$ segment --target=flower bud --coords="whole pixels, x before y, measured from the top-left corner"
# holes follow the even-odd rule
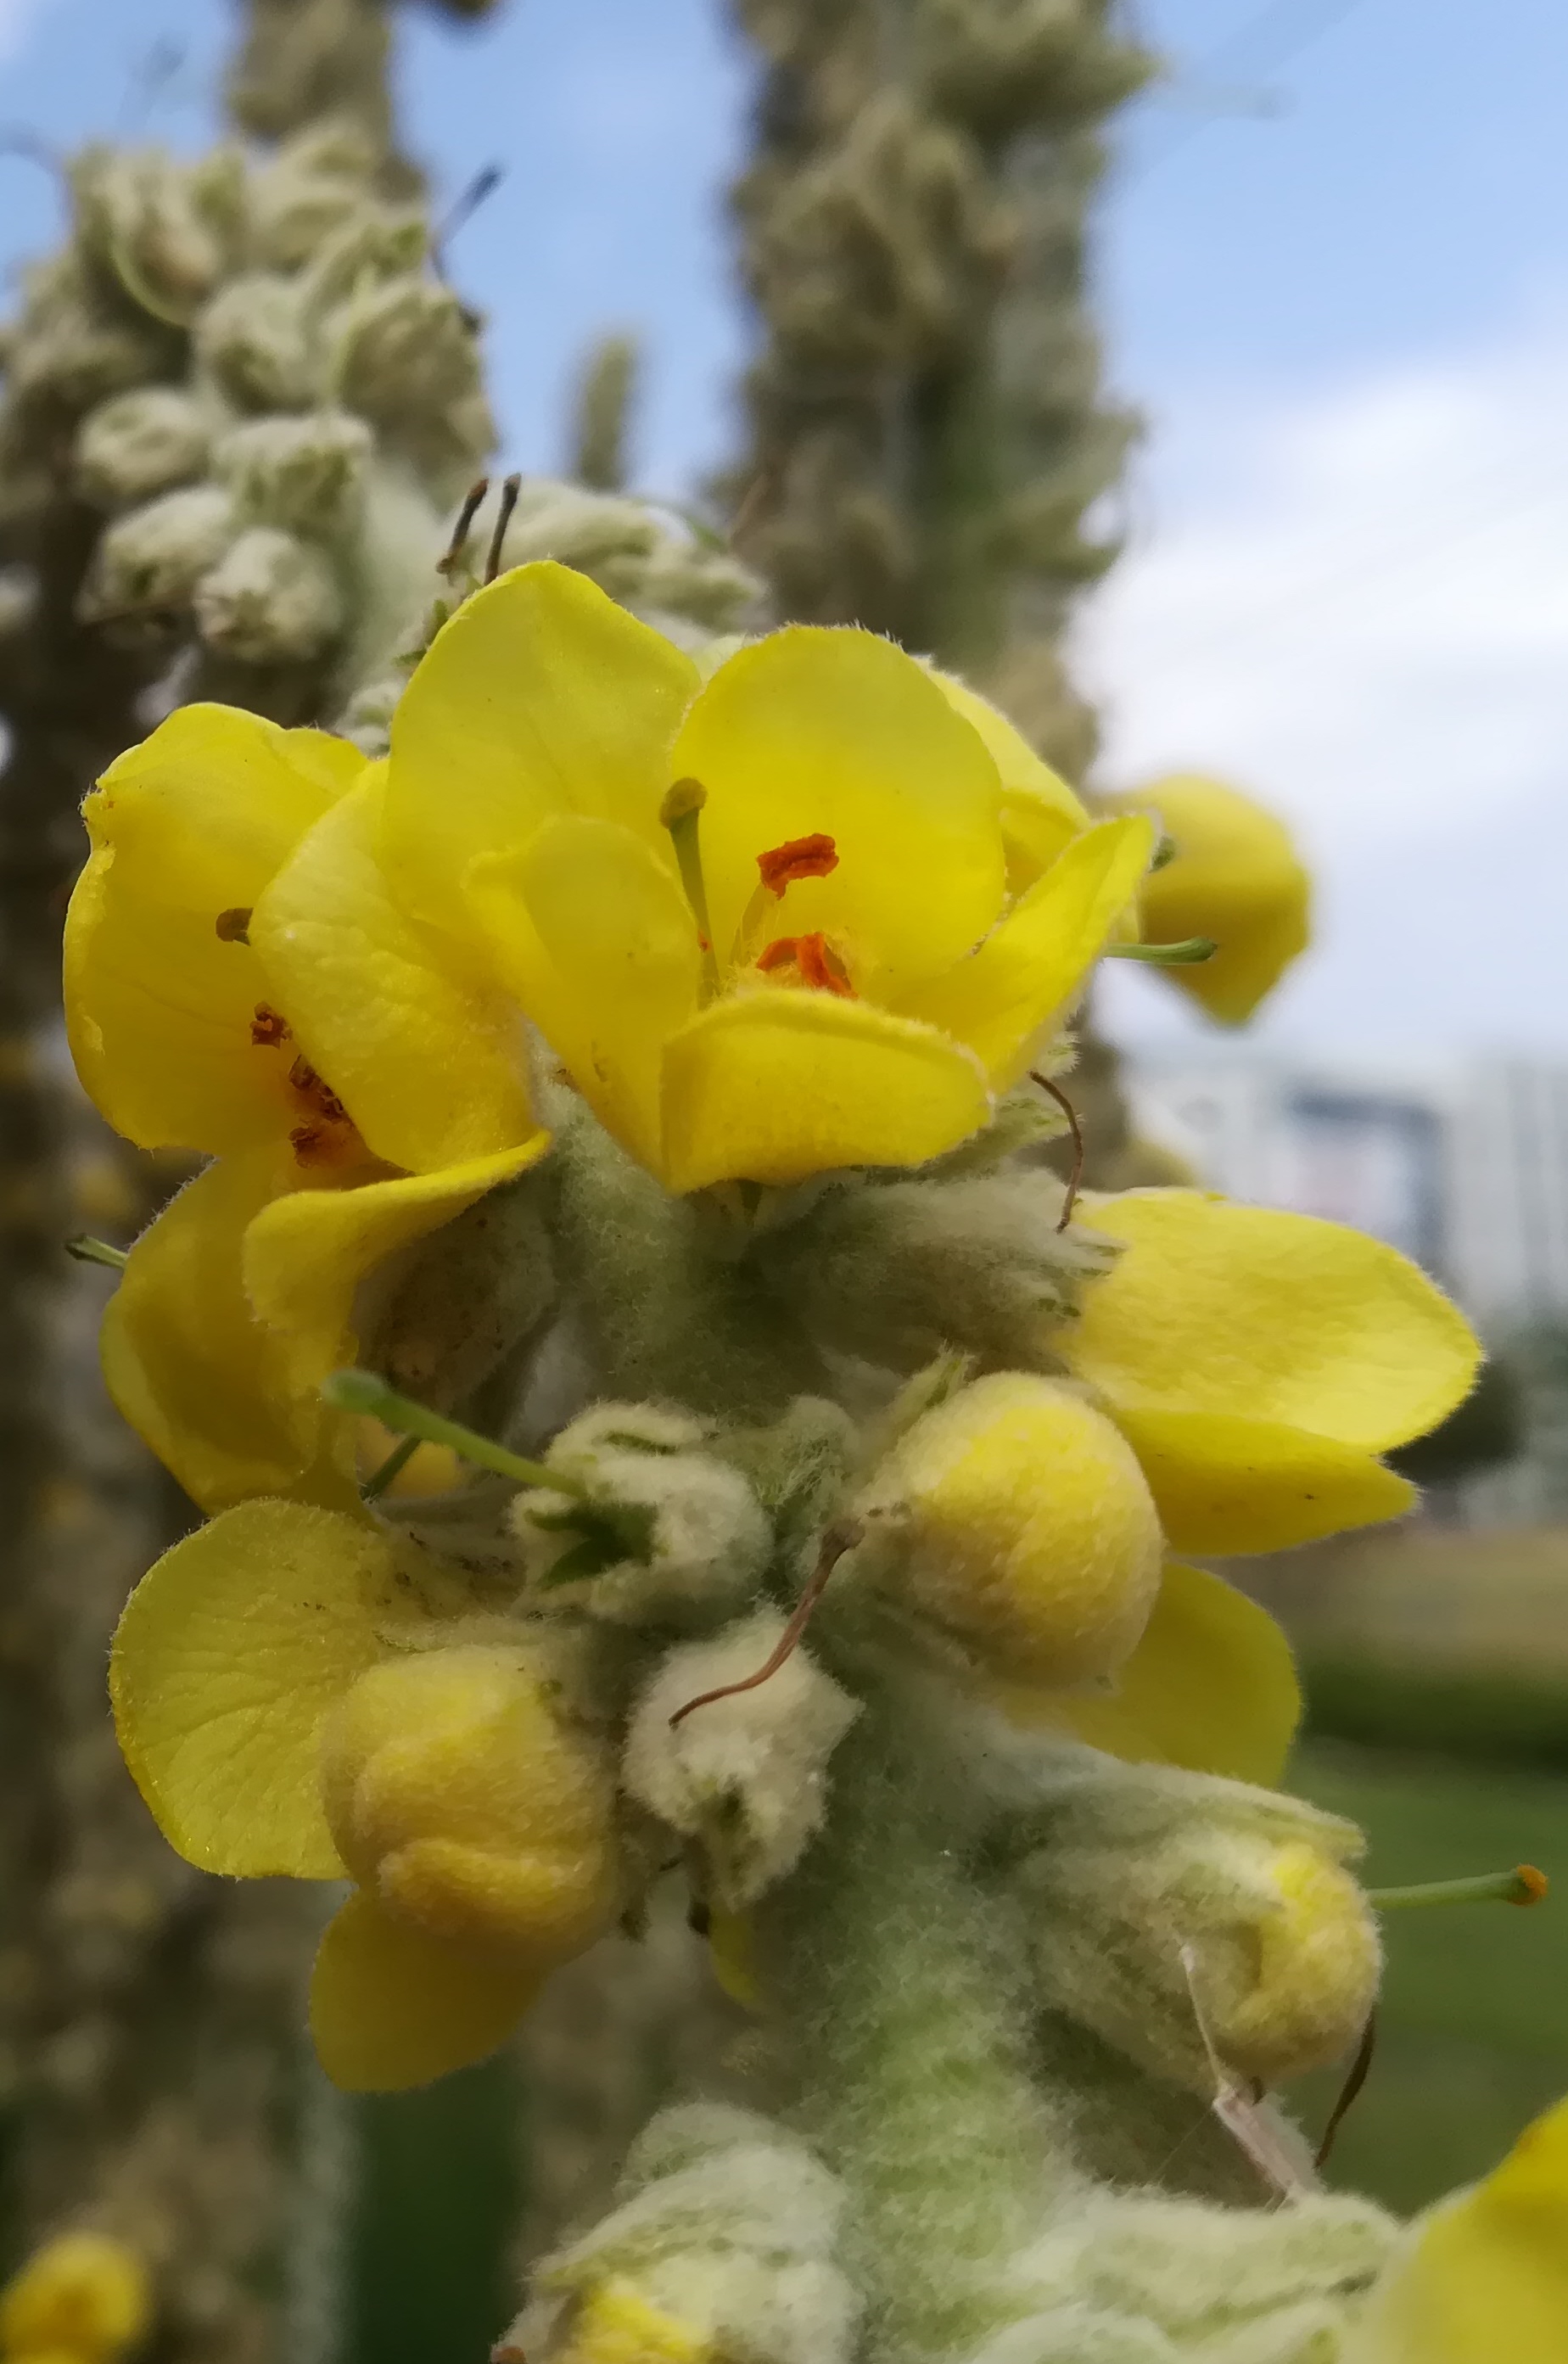
[[[0,2293],[0,2346],[10,2358],[70,2358],[72,2364],[100,2364],[138,2342],[145,2335],[151,2314],[151,2293],[146,2269],[138,2254],[122,2241],[100,2234],[79,2232],[59,2236],[33,2253]]]
[[[239,535],[218,563],[195,587],[193,600],[198,630],[206,645],[224,655],[252,664],[307,662],[320,656],[340,633],[344,619],[342,597],[330,563],[319,550],[274,527],[257,526]]]
[[[1028,1902],[1036,1968],[1043,1997],[1157,2073],[1211,2094],[1215,2080],[1209,2047],[1236,2077],[1275,2086],[1343,2053],[1357,2040],[1375,1997],[1381,1955],[1374,1923],[1362,1890],[1342,1864],[1362,1844],[1354,1828],[1294,1800],[1203,1777],[1084,1758],[1093,1769],[1045,1809],[1041,1845],[1021,1866],[1018,1883]]]
[[[593,1944],[613,1913],[617,1895],[611,1783],[596,1750],[564,1722],[544,1680],[516,1646],[462,1644],[388,1659],[358,1678],[335,1712],[323,1735],[323,1801],[335,1843],[353,1876],[385,1907],[439,1938],[494,1946],[546,1970]]]
[[[457,296],[439,282],[406,275],[363,291],[342,307],[332,324],[339,353],[337,381],[341,402],[394,436],[407,428],[411,417],[433,420],[473,390],[478,378],[474,337]]]
[[[849,2364],[862,2305],[837,2256],[844,2188],[795,2135],[758,2113],[721,2104],[697,2103],[662,2112],[631,2147],[612,2213],[535,2269],[532,2302],[496,2353],[517,2347],[539,2364],[715,2364],[721,2358],[747,2358],[750,2364]]]
[[[286,271],[297,268],[319,252],[325,242],[368,208],[371,184],[378,161],[373,147],[360,127],[340,117],[326,119],[286,142],[271,162],[251,174],[250,195],[250,233],[256,253],[269,267]]]
[[[1108,1677],[1134,1648],[1156,1598],[1163,1555],[1158,1515],[1138,1462],[1118,1430],[1065,1385],[1027,1374],[997,1373],[963,1388],[914,1422],[877,1469],[855,1508],[869,1526],[858,1564],[918,1622],[990,1670],[1056,1688],[1081,1686]]]
[[[77,440],[73,464],[77,487],[84,499],[106,509],[117,509],[150,499],[201,475],[207,462],[209,430],[198,407],[186,393],[162,386],[131,390],[99,406],[83,421]]]
[[[519,1493],[511,1509],[512,1525],[540,1605],[566,1607],[608,1622],[639,1623],[651,1619],[711,1622],[749,1595],[771,1554],[772,1530],[749,1484],[738,1471],[700,1448],[709,1432],[697,1420],[645,1405],[598,1404],[562,1431],[549,1448],[546,1464],[586,1483],[587,1498],[539,1489]]]
[[[249,522],[276,527],[320,540],[342,535],[355,523],[374,438],[363,422],[343,412],[328,409],[303,415],[273,415],[248,421],[225,437],[214,452],[216,474],[231,490],[239,512]]]
[[[166,622],[187,609],[198,582],[216,565],[230,541],[234,528],[233,509],[227,495],[212,485],[201,485],[168,493],[111,522],[101,537],[79,603],[81,615],[89,622]]]
[[[242,407],[265,410],[299,408],[320,395],[322,372],[308,334],[301,296],[295,285],[282,277],[257,272],[229,280],[200,315],[194,330],[197,355],[228,396]]]
[[[705,1702],[672,1726],[672,1718],[695,1699],[743,1680],[765,1664],[784,1630],[784,1619],[771,1607],[727,1628],[721,1635],[673,1650],[660,1666],[630,1721],[622,1777],[628,1791],[678,1833],[701,1844],[708,1871],[710,1899],[724,1912],[741,1912],[795,1867],[823,1820],[828,1761],[860,1708],[801,1647],[757,1688]]]

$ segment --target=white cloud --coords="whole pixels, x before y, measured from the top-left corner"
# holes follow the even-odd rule
[[[1084,623],[1081,663],[1106,713],[1107,776],[1125,783],[1185,765],[1228,774],[1275,804],[1297,826],[1322,884],[1322,947],[1282,996],[1269,1031],[1329,1041],[1366,1033],[1390,1043],[1520,1041],[1568,1049],[1568,314],[1540,310],[1487,350],[1410,362],[1299,399],[1194,398],[1157,431],[1146,522]],[[1143,1031],[1152,1005],[1135,985],[1117,1005]]]

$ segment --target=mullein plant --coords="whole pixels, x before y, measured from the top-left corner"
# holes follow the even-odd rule
[[[111,1667],[120,1745],[160,1825],[188,1861],[227,1876],[322,1881],[339,1900],[316,1963],[310,2023],[328,2074],[353,2091],[413,2086],[488,2055],[560,1968],[674,1884],[753,2022],[730,2088],[662,2110],[633,2147],[610,2213],[536,2265],[527,2313],[501,2351],[538,2360],[988,2358],[991,2364],[1450,2364],[1561,2352],[1568,2125],[1549,2118],[1491,2182],[1406,2231],[1367,2202],[1328,2194],[1274,2092],[1305,2068],[1354,2050],[1373,2005],[1379,1949],[1354,1829],[1276,1790],[1297,1704],[1286,1645],[1262,1611],[1187,1557],[1268,1549],[1400,1514],[1414,1496],[1381,1458],[1464,1397],[1479,1355],[1462,1317],[1395,1251],[1334,1225],[1182,1189],[1083,1195],[1029,1159],[1062,1118],[1067,1020],[1098,956],[1146,927],[1159,831],[1140,812],[1095,820],[973,692],[866,631],[795,627],[692,652],[562,565],[539,562],[477,589],[438,629],[393,714],[387,756],[217,706],[183,709],[110,768],[86,808],[94,849],[68,921],[68,1020],[82,1078],[113,1124],[213,1160],[133,1248],[105,1333],[116,1399],[212,1516],[150,1570],[124,1613]],[[457,1455],[473,1474],[426,1497],[390,1490],[417,1439]],[[404,1440],[367,1468],[365,1421]]]
[[[205,1888],[155,1841],[101,1725],[102,1650],[133,1578],[190,1511],[84,1382],[98,1282],[68,1275],[60,1246],[71,1217],[134,1232],[190,1160],[104,1153],[102,1130],[62,1086],[58,1054],[60,916],[79,853],[80,797],[154,711],[217,695],[288,724],[339,723],[324,762],[384,748],[386,717],[433,624],[452,507],[490,443],[474,319],[447,284],[417,175],[390,151],[384,64],[391,15],[377,0],[297,0],[251,10],[231,96],[238,128],[272,143],[180,161],[157,149],[94,148],[61,168],[71,219],[63,247],[29,273],[5,341],[0,414],[0,705],[11,744],[0,831],[5,1225],[0,1236],[0,1497],[12,1638],[4,1667],[4,1760],[16,1802],[5,1833],[6,1924],[0,2058],[16,2102],[18,2216],[28,2237],[81,2216],[128,2236],[161,2270],[163,2335],[182,2355],[265,2341],[268,2273],[285,2202],[282,2162],[294,2135],[295,1991],[312,1936],[310,1899]],[[518,489],[505,555],[559,554],[695,641],[746,618],[754,580],[673,517],[544,482]],[[453,598],[473,578],[461,543],[447,561]]]

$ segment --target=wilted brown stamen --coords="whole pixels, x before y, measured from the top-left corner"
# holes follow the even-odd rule
[[[217,936],[221,942],[249,944],[249,926],[252,915],[251,907],[232,907],[218,912],[215,923]]]
[[[496,520],[488,549],[484,579],[486,585],[494,582],[499,573],[506,533],[519,497],[521,478],[518,474],[512,474],[504,480]]]
[[[489,476],[481,476],[471,486],[461,507],[449,545],[435,567],[437,573],[450,579],[461,565],[465,552],[468,536],[475,516],[488,493],[490,481]]]
[[[1374,2008],[1369,2014],[1361,2036],[1356,2053],[1339,2097],[1333,2107],[1316,2152],[1314,2163],[1319,2170],[1325,2166],[1342,2122],[1365,2085],[1373,2064],[1376,2040],[1376,2013]]]
[[[1079,1117],[1070,1099],[1052,1079],[1038,1071],[1030,1070],[1030,1076],[1059,1106],[1066,1117],[1074,1148],[1073,1161],[1067,1185],[1062,1212],[1055,1228],[1059,1233],[1066,1230],[1070,1222],[1081,1185],[1085,1159],[1085,1145]]]
[[[250,1031],[252,1043],[258,1047],[277,1048],[292,1038],[292,1029],[279,1012],[267,1004],[258,1004],[255,1008]]]
[[[686,1702],[668,1719],[673,1730],[698,1708],[761,1687],[787,1662],[800,1643],[837,1563],[862,1538],[863,1527],[860,1520],[851,1518],[832,1523],[825,1532],[817,1565],[777,1644],[765,1663],[750,1677],[703,1693]]]

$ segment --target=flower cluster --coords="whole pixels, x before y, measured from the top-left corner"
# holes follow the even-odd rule
[[[352,1881],[317,1961],[311,2019],[328,2070],[357,2089],[416,2084],[493,2050],[549,1977],[678,1873],[768,2032],[770,2114],[688,2109],[650,2128],[615,2216],[538,2276],[529,2354],[756,2358],[1340,2357],[1390,2250],[1383,2218],[1322,2194],[1262,2090],[1353,2045],[1374,1991],[1378,1948],[1348,1828],[1272,1793],[1296,1712],[1288,1649],[1260,1609],[1183,1555],[1262,1551],[1401,1513],[1413,1493],[1379,1456],[1440,1421],[1474,1377],[1475,1341],[1433,1285],[1389,1248],[1334,1226],[1177,1188],[1082,1199],[1042,1164],[1068,1017],[1097,957],[1158,922],[1157,828],[1137,811],[1096,820],[973,693],[861,630],[793,629],[692,655],[567,568],[539,563],[479,590],[437,634],[395,711],[386,758],[213,706],[183,708],[111,768],[87,806],[93,848],[69,920],[68,1000],[77,1066],[102,1110],[132,1140],[211,1159],[133,1248],[105,1326],[106,1369],[125,1411],[212,1517],[142,1580],[117,1634],[111,1683],[126,1759],[172,1844],[214,1872]],[[476,1463],[483,1474],[410,1498],[361,1461],[367,1413]],[[1115,2304],[1095,2280],[1102,2231],[1131,2261]]]

